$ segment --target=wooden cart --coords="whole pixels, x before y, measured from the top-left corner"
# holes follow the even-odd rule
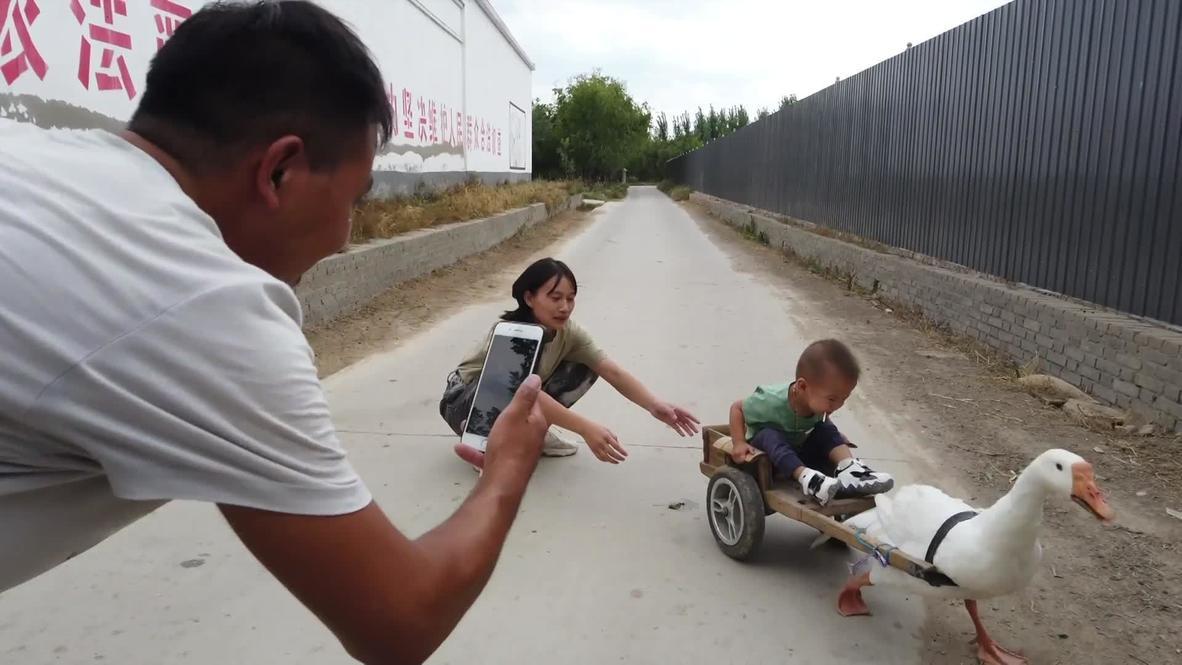
[[[709,478],[706,506],[710,528],[720,549],[734,560],[745,560],[758,548],[763,538],[766,515],[779,513],[813,528],[854,548],[872,555],[883,565],[891,565],[934,586],[953,585],[952,581],[933,566],[896,549],[885,546],[843,524],[844,519],[874,507],[873,498],[836,499],[823,506],[804,495],[795,481],[774,478],[770,459],[760,451],[749,463],[737,464],[730,458],[731,443],[729,426],[707,426],[703,430],[703,458],[700,471]]]

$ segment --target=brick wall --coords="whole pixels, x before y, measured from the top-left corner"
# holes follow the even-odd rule
[[[574,195],[552,213],[547,212],[545,204],[539,203],[486,218],[419,230],[388,239],[378,240],[352,247],[348,251],[322,260],[306,274],[296,290],[302,306],[305,326],[319,326],[356,310],[394,285],[452,264],[465,257],[491,248],[525,228],[545,220],[552,214],[578,207],[582,201],[582,195]]]
[[[809,230],[811,225],[784,220],[739,204],[696,193],[690,199],[732,226],[743,228],[767,240],[768,244],[851,278],[859,287],[879,292],[886,298],[918,309],[929,319],[947,325],[953,332],[970,336],[1024,364],[1036,356],[1041,359],[1040,370],[1068,381],[1102,401],[1142,413],[1169,431],[1182,433],[1182,333],[1162,325],[1021,286],[1010,285],[963,268],[894,249],[867,247]]]

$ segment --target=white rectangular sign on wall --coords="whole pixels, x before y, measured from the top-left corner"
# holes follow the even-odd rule
[[[525,111],[514,104],[510,104],[510,169],[517,170],[525,170],[527,166],[527,153],[531,147],[525,137],[526,115]]]

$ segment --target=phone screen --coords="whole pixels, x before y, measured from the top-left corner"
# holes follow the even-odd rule
[[[509,404],[522,382],[532,373],[535,355],[541,340],[501,335],[494,335],[490,346],[466,428],[466,432],[487,438],[498,416]]]

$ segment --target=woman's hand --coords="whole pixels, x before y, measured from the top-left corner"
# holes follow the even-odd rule
[[[649,410],[653,417],[669,426],[684,437],[696,434],[699,430],[700,421],[692,414],[682,408],[667,402],[659,402]]]
[[[616,464],[625,460],[628,454],[623,447],[614,433],[601,425],[594,423],[585,431],[580,433],[595,456],[601,461]]]

